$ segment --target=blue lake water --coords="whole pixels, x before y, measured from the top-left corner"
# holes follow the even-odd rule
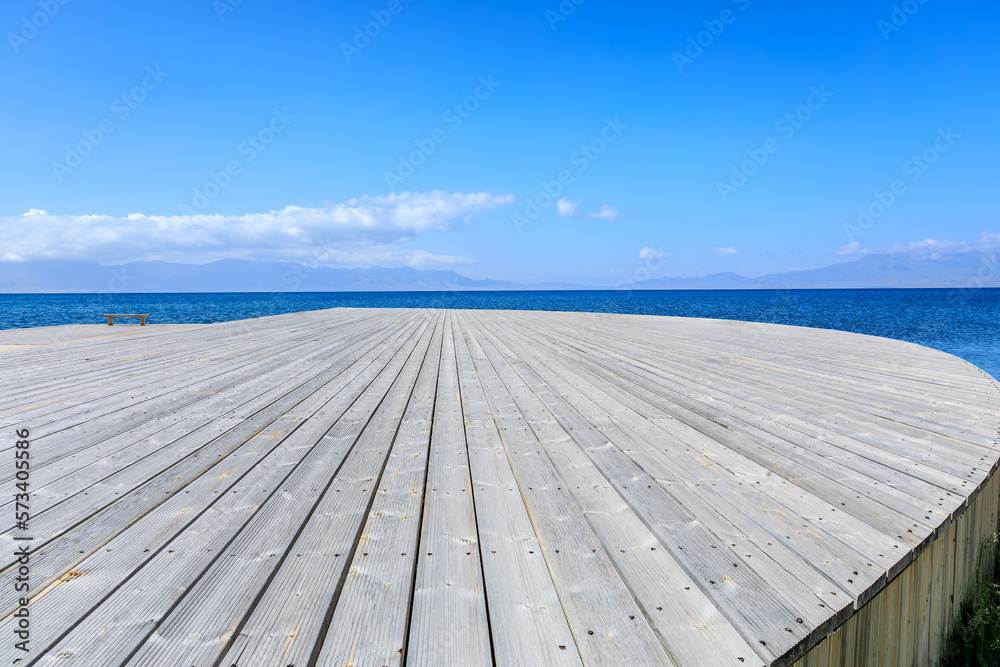
[[[588,291],[417,292],[281,293],[60,294],[0,294],[0,329],[68,324],[103,323],[102,312],[148,312],[153,323],[214,322],[336,307],[414,307],[551,310],[682,316],[756,321],[834,329],[900,339],[936,348],[964,358],[1000,379],[1000,289],[881,289],[873,290],[810,290]]]

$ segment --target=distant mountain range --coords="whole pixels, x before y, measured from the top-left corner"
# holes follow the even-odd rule
[[[405,268],[389,269],[378,267],[351,269],[323,267],[312,268],[287,262],[237,260],[224,260],[202,265],[181,264],[158,261],[131,263],[120,266],[103,266],[95,262],[48,261],[44,262],[0,262],[0,293],[103,292],[219,292],[517,290],[607,289],[611,287],[580,286],[562,283],[524,284],[498,280],[467,278],[454,271]],[[901,254],[868,255],[857,260],[811,270],[802,270],[751,278],[729,272],[688,278],[666,277],[631,283],[632,289],[761,289],[1000,286],[1000,258],[997,253],[962,252],[930,257]]]
[[[202,265],[171,263],[159,261],[130,263],[119,266],[104,266],[94,262],[66,261],[0,262],[0,293],[74,292],[98,293],[103,292],[241,292],[324,291],[418,291],[475,290],[574,289],[573,285],[554,283],[527,286],[507,281],[471,279],[450,270],[375,267],[350,269],[325,267],[309,267],[293,263],[273,261],[223,260]]]
[[[891,288],[1000,286],[1000,256],[996,253],[961,252],[929,257],[906,253],[867,255],[857,260],[810,270],[801,270],[750,278],[733,273],[721,273],[695,278],[657,278],[635,283],[633,287],[641,289],[748,289]]]

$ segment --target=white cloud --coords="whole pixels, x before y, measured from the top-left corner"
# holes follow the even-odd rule
[[[357,258],[387,255],[414,266],[451,264],[469,261],[459,257],[435,256],[425,252],[398,248],[389,245],[431,231],[449,231],[481,211],[498,208],[513,201],[513,196],[484,193],[450,193],[436,191],[396,193],[384,196],[355,198],[343,203],[329,203],[320,209],[288,206],[280,210],[234,216],[205,214],[164,216],[131,214],[123,218],[103,215],[52,215],[34,208],[25,215],[0,218],[0,236],[3,240],[4,260],[94,260],[106,263],[158,260],[201,263],[226,258],[300,260],[316,256],[320,246],[332,257]]]
[[[970,244],[963,242],[956,242],[948,240],[938,240],[929,238],[921,241],[894,244],[884,249],[882,252],[893,253],[910,253],[915,252],[920,253],[929,252],[933,253],[938,252],[961,252],[973,249]]]
[[[736,248],[731,246],[729,247],[713,247],[712,251],[719,255],[733,255],[740,254],[740,251]]]
[[[897,243],[890,246],[864,251],[885,254],[906,254],[929,259],[937,259],[943,253],[982,252],[993,252],[1000,249],[1000,234],[982,233],[984,234],[974,241],[952,241],[948,239],[925,239],[921,241],[912,241],[908,243]],[[847,244],[844,248],[859,245],[855,242]],[[836,254],[841,254],[839,249]]]
[[[588,217],[591,218],[603,219],[609,222],[614,222],[620,212],[614,207],[604,204],[599,212],[589,214]]]
[[[560,216],[567,217],[574,216],[577,214],[578,202],[571,202],[564,198],[560,198],[557,202],[557,209]]]
[[[871,252],[871,250],[863,247],[859,241],[854,241],[843,246],[833,253],[839,256],[845,255],[862,254],[867,254]]]
[[[640,260],[659,260],[665,257],[663,253],[648,247],[643,247],[640,252],[638,256]]]
[[[461,264],[473,264],[473,260],[458,256],[436,255],[423,250],[410,249],[389,245],[370,245],[345,250],[334,248],[329,249],[322,247],[316,249],[315,256],[316,262],[322,265],[333,264],[344,267],[364,267],[371,266],[394,267],[433,268],[450,267]]]
[[[940,252],[947,252],[951,253],[994,250],[1000,247],[1000,234],[985,233],[977,240],[972,242],[929,239],[915,242],[895,244],[879,251],[890,253],[915,253],[922,254]]]

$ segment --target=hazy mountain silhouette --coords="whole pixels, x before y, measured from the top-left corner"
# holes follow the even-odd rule
[[[591,289],[603,289],[562,283],[522,284],[499,280],[468,278],[452,270],[377,267],[348,269],[324,267],[311,268],[299,264],[271,261],[224,260],[202,265],[181,264],[158,261],[132,263],[119,266],[103,266],[95,262],[69,261],[0,262],[0,292],[270,292],[295,291],[388,291]],[[1000,286],[1000,258],[997,253],[962,252],[930,257],[901,254],[868,255],[857,260],[811,270],[795,271],[750,278],[733,273],[720,273],[699,277],[666,277],[631,283],[633,289],[754,289]]]
[[[837,264],[817,269],[795,271],[749,278],[732,273],[720,273],[698,278],[658,278],[635,283],[633,287],[641,289],[748,289],[842,288],[909,287],[959,287],[1000,286],[1000,258],[997,253],[962,252],[944,255],[934,258],[915,256],[907,253],[868,255],[854,261]]]

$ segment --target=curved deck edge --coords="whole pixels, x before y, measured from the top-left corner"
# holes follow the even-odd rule
[[[852,608],[848,608],[772,663],[773,667],[862,667],[870,665],[937,665],[949,632],[968,594],[978,581],[981,544],[1000,530],[1000,461],[995,461],[986,480],[968,496],[963,505],[954,512],[918,547],[912,550]],[[1000,449],[1000,423],[995,443]],[[994,382],[994,387],[1000,396],[1000,383]]]

